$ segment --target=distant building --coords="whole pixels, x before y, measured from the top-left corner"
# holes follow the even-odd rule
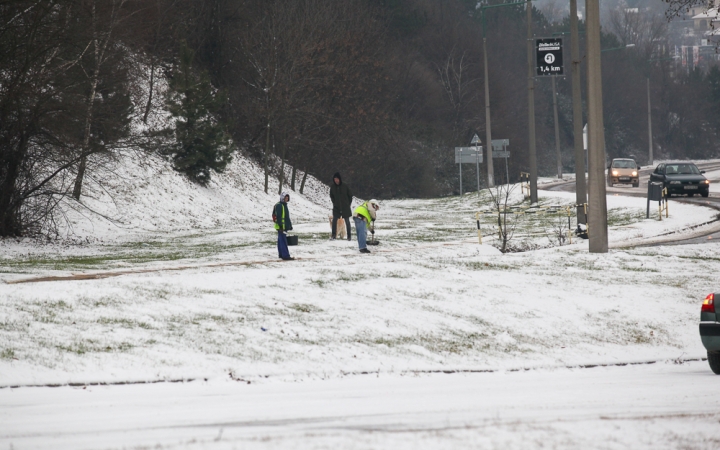
[[[704,6],[694,6],[689,8],[685,15],[670,22],[669,31],[669,40],[671,47],[671,52],[676,59],[676,65],[679,69],[687,71],[697,68],[706,70],[713,65],[717,65],[720,60],[720,54],[716,54],[716,46],[720,38],[720,13],[717,8],[708,9]]]

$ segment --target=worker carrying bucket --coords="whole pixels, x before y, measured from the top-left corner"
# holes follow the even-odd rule
[[[367,229],[370,228],[373,238],[371,245],[375,245],[376,241],[374,240],[374,222],[376,219],[376,213],[379,209],[378,201],[373,199],[363,203],[354,210],[353,215],[353,219],[355,223],[357,239],[358,239],[359,251],[362,253],[371,253],[367,248]]]

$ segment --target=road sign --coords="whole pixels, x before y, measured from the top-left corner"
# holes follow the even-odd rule
[[[536,75],[541,76],[560,76],[564,75],[562,38],[548,38],[536,39]]]
[[[455,147],[455,163],[470,163],[483,162],[482,146],[475,147]]]
[[[509,139],[496,139],[498,140],[493,139],[492,142],[493,151],[495,151],[495,149],[502,149],[505,147],[509,146]]]
[[[491,153],[493,154],[493,158],[509,158],[510,156],[510,152],[508,151],[499,151],[495,150]]]
[[[473,145],[478,144],[482,143],[481,142],[477,134],[474,134],[473,139],[472,137],[471,144]]]

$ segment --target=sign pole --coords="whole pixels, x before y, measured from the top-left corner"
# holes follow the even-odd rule
[[[479,148],[477,142],[476,145],[476,163],[477,183],[477,188],[478,194],[480,191],[480,176],[479,161],[480,157],[478,151],[479,153]]]
[[[463,193],[462,188],[463,188],[462,175],[462,160],[461,158],[459,165],[459,170],[460,188],[460,195],[462,198]]]
[[[505,156],[506,174],[506,182],[509,186],[510,183],[509,178],[508,159],[508,156]],[[505,151],[507,151],[506,149]]]

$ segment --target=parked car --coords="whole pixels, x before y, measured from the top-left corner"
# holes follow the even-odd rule
[[[640,167],[633,159],[625,158],[614,158],[608,167],[607,178],[608,186],[612,187],[615,184],[632,184],[633,187],[639,187],[639,173]]]
[[[651,174],[649,181],[662,182],[664,188],[667,188],[667,192],[668,198],[674,194],[679,195],[687,194],[690,198],[698,193],[704,197],[708,197],[710,181],[703,175],[705,172],[698,169],[694,163],[686,162],[672,162],[659,164]]]
[[[705,299],[702,304],[701,311],[701,317],[699,326],[699,330],[702,342],[707,351],[708,358],[708,362],[712,371],[716,374],[720,374],[720,311],[716,312],[715,303],[716,299],[720,300],[720,293],[711,293]]]

